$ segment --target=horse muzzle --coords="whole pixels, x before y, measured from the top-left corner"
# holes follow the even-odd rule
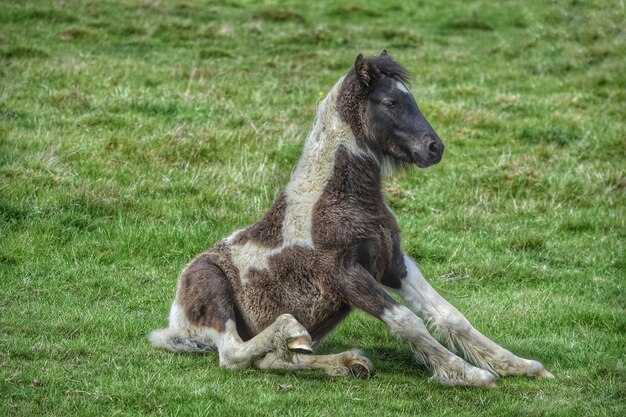
[[[418,167],[423,168],[436,164],[441,161],[445,147],[443,143],[436,134],[426,133],[421,140],[422,144],[412,155],[414,162]]]

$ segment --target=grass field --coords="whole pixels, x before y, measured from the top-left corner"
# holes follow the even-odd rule
[[[249,415],[314,416],[391,415],[452,416],[626,416],[626,228],[626,28],[624,1],[367,1],[270,2],[252,1],[1,1],[0,6],[0,416],[71,415]],[[484,333],[519,355],[540,360],[557,377],[553,380],[504,378],[495,390],[442,387],[428,382],[429,372],[416,364],[407,344],[395,340],[380,322],[359,312],[352,315],[322,346],[323,353],[361,347],[375,364],[371,380],[331,379],[318,372],[229,371],[219,368],[216,356],[175,355],[150,347],[146,333],[164,325],[179,271],[192,257],[225,236],[259,218],[288,181],[315,113],[316,103],[351,66],[357,53],[377,54],[383,47],[412,71],[412,93],[447,146],[442,163],[430,169],[401,173],[387,180],[386,195],[402,226],[405,249],[419,262],[426,277]]]

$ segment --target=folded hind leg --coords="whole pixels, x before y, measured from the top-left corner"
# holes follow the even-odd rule
[[[227,320],[224,331],[219,333],[216,345],[219,352],[220,366],[232,368],[243,368],[252,366],[256,361],[271,352],[275,357],[288,361],[295,351],[311,352],[311,337],[303,326],[291,314],[282,314],[269,326],[253,338],[245,342],[239,337],[234,320]]]
[[[407,303],[411,309],[422,316],[427,323],[431,324],[440,335],[445,338],[449,347],[459,346],[466,358],[478,366],[498,375],[521,375],[545,377],[551,378],[552,374],[545,369],[542,364],[536,361],[520,358],[495,343],[477,331],[461,313],[436,292],[424,278],[416,265],[409,257],[404,255],[407,276],[400,280],[400,288],[395,290]]]
[[[368,377],[372,367],[368,359],[361,356],[355,351],[345,352],[340,354],[319,356],[301,354],[312,352],[310,335],[302,325],[290,314],[283,314],[277,317],[273,323],[253,338],[244,342],[237,331],[232,288],[228,279],[220,268],[215,265],[207,254],[203,254],[190,263],[181,274],[176,298],[170,313],[170,328],[155,331],[150,336],[151,341],[156,345],[172,351],[183,352],[204,352],[210,349],[217,349],[221,366],[231,368],[243,368],[253,366],[262,369],[278,368],[295,369],[322,369],[331,375],[349,375],[354,374],[361,377]]]
[[[290,370],[311,369],[320,369],[332,376],[352,376],[363,379],[368,379],[373,368],[371,362],[357,350],[352,350],[337,354],[321,355],[301,354],[295,353],[286,357],[281,357],[274,352],[269,353],[255,362],[254,366],[260,369],[286,369]]]
[[[311,338],[306,329],[289,314],[280,315],[272,324],[250,340],[244,342],[237,332],[233,292],[230,282],[222,270],[212,262],[209,254],[202,254],[189,264],[181,274],[176,298],[170,314],[170,327],[150,338],[157,344],[173,351],[202,351],[203,344],[211,345],[218,350],[221,366],[233,368],[250,367],[257,359],[272,351],[279,357],[288,357],[290,351],[298,351],[311,352]],[[157,343],[165,339],[166,343]]]

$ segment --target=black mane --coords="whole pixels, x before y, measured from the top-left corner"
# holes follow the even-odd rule
[[[382,54],[378,56],[373,56],[366,59],[367,63],[378,69],[380,73],[386,76],[394,78],[402,82],[408,86],[410,83],[410,75],[409,71],[399,64],[388,55],[386,54]]]

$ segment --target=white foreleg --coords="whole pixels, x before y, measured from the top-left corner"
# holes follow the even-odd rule
[[[476,365],[497,375],[521,375],[547,377],[552,377],[551,373],[546,370],[541,363],[533,360],[528,360],[518,357],[495,343],[477,331],[459,311],[436,292],[423,276],[414,261],[405,255],[405,264],[408,275],[401,280],[401,287],[395,290],[406,302],[413,311],[422,316],[425,321],[435,329],[436,333],[443,337],[452,350],[456,345],[461,349],[465,357]]]

